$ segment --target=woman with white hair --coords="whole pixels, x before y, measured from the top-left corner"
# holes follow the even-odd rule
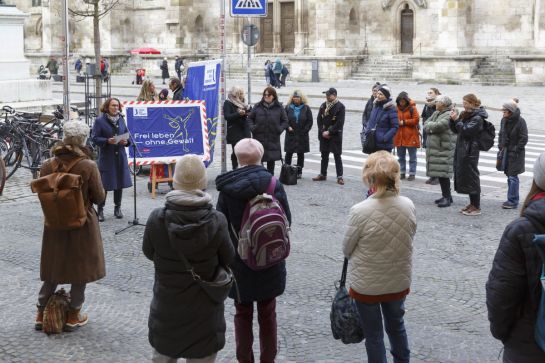
[[[284,147],[285,151],[285,162],[291,165],[293,154],[297,153],[297,168],[298,166],[297,178],[301,178],[304,165],[304,154],[310,151],[309,140],[309,132],[313,125],[313,119],[312,112],[309,106],[307,97],[300,90],[295,90],[290,97],[285,108],[289,124],[286,134]]]
[[[40,175],[44,177],[61,169],[65,170],[69,168],[70,173],[81,175],[83,182],[81,189],[86,210],[86,222],[81,228],[70,230],[53,230],[44,224],[40,270],[40,277],[43,283],[38,296],[38,311],[35,323],[36,330],[41,330],[43,325],[43,313],[48,300],[54,293],[58,284],[71,284],[69,309],[64,329],[70,331],[88,323],[88,316],[80,313],[85,297],[86,283],[97,281],[105,276],[105,263],[102,239],[96,213],[92,205],[102,203],[105,196],[100,174],[96,164],[91,158],[91,152],[85,147],[89,132],[89,128],[84,122],[76,121],[69,121],[64,124],[64,135],[63,140],[55,144],[52,150],[53,157],[45,161],[40,170]]]
[[[223,108],[224,116],[227,123],[227,138],[226,136],[227,143],[231,144],[233,150],[231,156],[232,166],[233,170],[238,168],[238,164],[234,149],[235,145],[242,139],[251,137],[250,129],[247,118],[251,108],[246,102],[245,97],[245,93],[242,87],[237,86],[233,86],[229,92],[227,98],[224,103]]]
[[[378,151],[369,155],[363,169],[363,181],[370,189],[372,193],[369,198],[353,206],[350,210],[347,229],[343,243],[343,254],[349,261],[349,276],[350,285],[349,294],[356,302],[365,339],[368,362],[387,362],[384,340],[383,322],[390,341],[391,351],[395,362],[408,362],[410,357],[407,335],[404,324],[404,301],[409,292],[411,283],[413,239],[416,231],[416,222],[415,207],[411,200],[400,195],[400,166],[395,157],[387,151]]]
[[[435,98],[435,107],[436,111],[428,118],[424,126],[424,130],[427,135],[426,162],[426,172],[428,177],[433,178],[437,178],[441,187],[442,197],[434,201],[439,208],[449,207],[453,202],[451,194],[450,179],[453,173],[454,152],[456,144],[456,136],[450,128],[450,114],[452,110],[452,101],[447,95],[440,95]]]

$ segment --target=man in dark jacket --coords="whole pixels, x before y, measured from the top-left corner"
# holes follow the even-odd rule
[[[235,275],[239,291],[240,301],[233,289],[229,297],[235,299],[235,330],[236,354],[238,362],[254,362],[254,358],[252,346],[253,340],[252,325],[254,302],[257,302],[261,355],[260,362],[274,362],[277,352],[276,297],[284,293],[286,281],[286,266],[284,261],[264,270],[254,271],[245,264],[237,253],[232,268]],[[257,140],[248,138],[239,141],[235,147],[235,152],[239,162],[240,168],[223,174],[216,178],[216,187],[219,192],[217,210],[224,213],[230,226],[229,230],[234,249],[238,250],[238,238],[232,231],[240,231],[243,215],[247,202],[256,196],[265,192],[270,184],[272,176],[261,164],[261,159],[264,151],[262,145]],[[286,214],[287,219],[291,224],[291,215],[286,193],[281,183],[277,180],[274,196],[279,202]]]
[[[175,58],[175,66],[174,64],[175,71],[177,75],[178,79],[182,79],[181,75],[183,67],[183,59],[177,56]]]
[[[535,162],[534,169],[534,179],[529,193],[522,208],[521,217],[510,223],[505,229],[496,253],[486,286],[486,301],[491,332],[494,337],[504,344],[503,362],[510,363],[540,363],[545,362],[545,352],[537,345],[534,337],[536,321],[542,293],[542,285],[540,279],[542,268],[542,261],[533,242],[534,234],[545,234],[545,154],[542,153]]]
[[[499,135],[498,147],[504,154],[503,170],[508,179],[508,186],[507,201],[502,204],[502,208],[507,209],[517,209],[519,201],[519,180],[518,175],[525,172],[525,147],[528,141],[528,132],[525,120],[520,116],[521,112],[517,104],[513,99],[503,104],[502,110],[503,114]]]
[[[224,315],[224,302],[218,303],[212,300],[187,270],[184,259],[190,264],[194,272],[205,281],[212,281],[218,266],[227,266],[232,262],[235,252],[229,237],[228,226],[225,216],[211,207],[212,197],[203,191],[207,185],[206,169],[200,157],[196,155],[185,155],[177,162],[174,177],[174,191],[167,193],[165,206],[155,209],[148,218],[143,241],[143,251],[146,257],[153,261],[155,269],[155,280],[148,323],[149,329],[149,342],[154,349],[153,362],[171,362],[178,358],[186,358],[189,363],[198,358],[198,362],[214,362],[217,352],[224,347],[226,326]]]
[[[321,167],[320,174],[312,179],[315,181],[323,181],[327,179],[327,171],[329,160],[329,154],[333,153],[334,157],[338,184],[344,185],[342,160],[341,156],[342,152],[342,147],[343,129],[345,118],[345,106],[337,99],[337,90],[334,88],[330,88],[323,92],[326,96],[326,101],[320,107],[317,118],[318,134],[318,138],[320,143],[321,161]]]
[[[181,82],[179,78],[174,77],[170,79],[169,85],[169,89],[173,92],[173,96],[172,100],[183,100],[183,87]]]

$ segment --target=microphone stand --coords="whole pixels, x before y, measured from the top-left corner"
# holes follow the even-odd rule
[[[137,210],[136,203],[137,205],[136,194],[136,172],[133,172],[133,198],[134,216],[133,220],[128,222],[128,226],[114,232],[114,234],[117,235],[132,227],[137,226],[145,226],[145,224],[140,223],[137,217]],[[133,167],[136,167],[136,152],[140,153],[133,138],[132,134],[129,129],[125,123],[126,128],[128,133],[129,133],[129,137],[133,151]],[[120,118],[123,118],[122,114]]]

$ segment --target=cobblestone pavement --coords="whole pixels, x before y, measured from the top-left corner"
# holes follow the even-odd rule
[[[142,227],[133,227],[117,236],[113,233],[132,219],[132,191],[126,191],[123,208],[126,219],[114,220],[111,199],[106,207],[106,222],[101,224],[106,256],[107,276],[97,283],[89,284],[84,310],[90,315],[91,323],[75,332],[49,337],[33,330],[36,297],[39,287],[39,262],[41,247],[42,215],[37,198],[29,192],[29,174],[20,171],[8,182],[0,203],[0,300],[2,304],[0,311],[0,361],[18,362],[39,361],[146,362],[151,358],[151,349],[147,340],[147,321],[153,281],[153,265],[141,253]],[[415,182],[403,182],[402,194],[412,199],[417,207],[418,229],[415,240],[414,270],[413,283],[406,303],[407,311],[406,320],[413,362],[497,362],[502,345],[490,336],[486,314],[484,286],[494,253],[505,225],[517,216],[517,210],[503,210],[499,207],[505,192],[485,193],[482,203],[483,215],[474,218],[462,216],[457,210],[467,204],[467,196],[455,196],[455,206],[438,210],[434,204],[439,188],[427,187],[420,178]],[[321,183],[311,182],[317,167],[310,162],[299,185],[286,187],[293,215],[293,249],[288,261],[288,284],[285,294],[278,298],[279,348],[278,362],[366,362],[364,344],[346,345],[332,339],[329,324],[329,312],[334,289],[334,281],[339,279],[342,262],[341,246],[345,220],[350,206],[361,200],[364,192],[357,169],[346,173],[346,185],[341,187],[332,179]],[[154,201],[147,193],[147,177],[139,177],[137,184],[137,214],[143,222],[152,209],[163,205],[166,186],[161,185],[158,197]],[[233,305],[230,299],[226,304],[227,344],[218,357],[218,362],[234,362]],[[357,115],[353,113],[346,126],[345,150],[357,150],[359,146]],[[217,198],[213,180],[219,172],[219,154],[209,170],[209,192]],[[496,93],[507,95],[511,90],[499,88]],[[311,151],[317,151],[317,142],[312,137]],[[520,190],[523,196],[528,186],[527,181]]]

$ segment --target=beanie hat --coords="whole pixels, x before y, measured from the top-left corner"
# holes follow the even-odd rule
[[[533,178],[535,183],[541,190],[545,190],[545,152],[541,153],[535,161],[533,171],[534,176]]]
[[[502,109],[506,110],[514,114],[518,107],[514,100],[509,100],[502,105]]]
[[[391,91],[390,88],[385,84],[383,84],[379,86],[378,91],[379,91],[388,99],[389,99],[391,95]]]
[[[175,169],[173,180],[173,185],[175,189],[188,191],[197,189],[202,190],[206,189],[207,183],[207,178],[206,169],[202,160],[199,156],[192,154],[187,154],[178,159]]]
[[[378,90],[381,85],[381,83],[379,82],[375,82],[375,84],[373,84],[372,89],[372,91]]]
[[[239,163],[241,166],[254,165],[260,165],[262,157],[264,153],[264,149],[262,144],[258,140],[249,138],[246,138],[239,141],[235,146],[234,151]]]
[[[85,146],[87,139],[89,135],[89,126],[85,122],[77,121],[68,121],[63,124],[63,133],[64,131],[63,139],[63,143],[67,144],[79,146]]]
[[[464,100],[477,107],[481,106],[481,102],[477,97],[476,95],[470,93],[464,96],[463,99]]]
[[[452,100],[446,95],[439,95],[435,97],[435,103],[437,103],[439,102],[448,107],[452,105]]]

